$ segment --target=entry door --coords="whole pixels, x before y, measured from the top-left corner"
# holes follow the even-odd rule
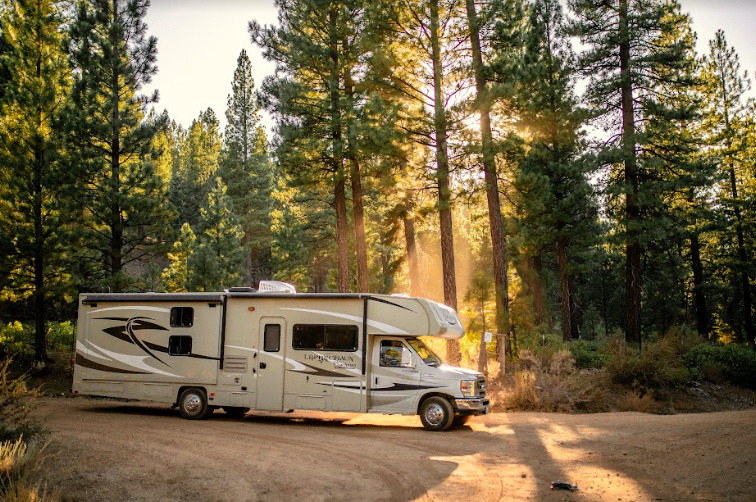
[[[263,317],[260,322],[259,337],[259,352],[257,372],[257,383],[256,392],[257,398],[256,409],[263,410],[279,411],[283,409],[283,398],[285,371],[285,355],[287,343],[285,319],[277,317]]]

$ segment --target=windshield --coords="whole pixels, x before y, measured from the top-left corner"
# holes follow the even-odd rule
[[[428,366],[436,367],[441,365],[443,362],[439,356],[438,356],[423,343],[420,339],[414,338],[409,338],[408,341],[412,347]]]

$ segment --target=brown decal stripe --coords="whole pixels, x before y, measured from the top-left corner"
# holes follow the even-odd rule
[[[87,358],[80,353],[77,352],[76,357],[76,364],[86,368],[89,368],[101,371],[118,373],[131,374],[149,374],[148,372],[128,370],[105,365],[95,362]]]
[[[439,385],[433,385],[429,386],[427,385],[411,384],[407,384],[393,383],[391,387],[375,388],[370,389],[374,392],[383,391],[397,391],[414,390],[431,389],[443,387]]]

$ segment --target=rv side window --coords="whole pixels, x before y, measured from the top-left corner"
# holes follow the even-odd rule
[[[358,346],[358,330],[357,326],[351,325],[323,325],[297,324],[293,326],[292,347],[296,350],[318,350],[341,351],[356,351]]]
[[[170,313],[170,323],[171,327],[191,327],[193,323],[194,316],[192,307],[172,307]]]
[[[281,326],[277,324],[269,324],[265,325],[264,334],[264,352],[280,352],[280,342]]]
[[[191,354],[192,344],[192,340],[191,336],[186,336],[183,335],[179,336],[169,336],[169,355],[174,355],[178,356]]]

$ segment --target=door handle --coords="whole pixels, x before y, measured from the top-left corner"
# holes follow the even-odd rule
[[[265,369],[267,366],[265,362],[260,362],[259,366],[261,370],[262,369]]]

